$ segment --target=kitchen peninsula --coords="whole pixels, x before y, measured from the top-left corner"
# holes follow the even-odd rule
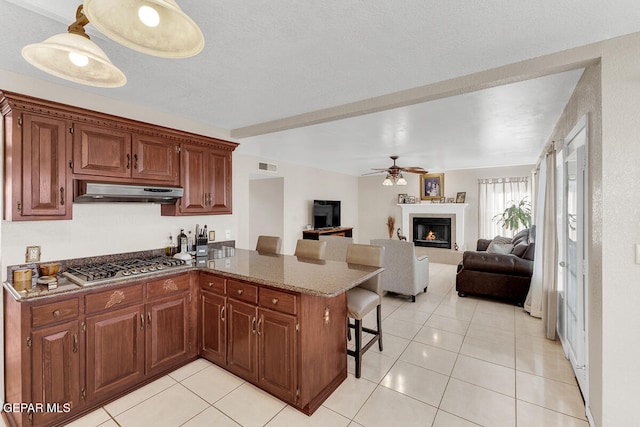
[[[236,249],[233,257],[208,260],[206,267],[182,269],[165,274],[116,280],[91,286],[68,286],[65,291],[48,296],[17,299],[10,283],[5,283],[5,390],[7,402],[71,403],[70,413],[4,413],[9,425],[61,425],[162,376],[198,357],[203,357],[243,378],[307,414],[312,414],[347,376],[346,333],[346,290],[380,273],[383,269],[330,261],[322,261]]]

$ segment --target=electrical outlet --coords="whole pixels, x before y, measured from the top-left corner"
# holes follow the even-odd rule
[[[40,261],[41,251],[41,247],[39,246],[27,246],[26,251],[26,261],[24,261],[28,263],[31,262],[38,262]]]
[[[231,237],[231,230],[225,230],[225,237],[226,239],[230,239]]]

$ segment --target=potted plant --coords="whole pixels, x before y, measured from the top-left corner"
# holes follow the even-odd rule
[[[493,217],[493,219],[497,224],[501,225],[506,229],[515,231],[521,228],[529,228],[531,225],[531,203],[524,198],[518,202],[510,201],[511,205],[506,208],[504,212]]]

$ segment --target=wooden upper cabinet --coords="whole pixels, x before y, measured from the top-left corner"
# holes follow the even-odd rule
[[[132,149],[132,160],[133,164],[132,177],[144,180],[156,180],[174,184],[178,184],[179,158],[179,152],[177,144],[166,139],[133,134]]]
[[[73,137],[73,170],[74,174],[104,177],[119,177],[126,178],[131,176],[132,159],[131,152],[131,133],[108,128],[84,124],[74,124]]]
[[[195,215],[218,214],[232,214],[231,193],[231,179],[232,155],[230,151],[199,145],[183,144],[180,149],[180,184],[184,189],[184,196],[174,205],[162,205],[162,215]]]
[[[21,159],[22,162],[5,162],[6,191],[5,198],[5,220],[23,220],[71,219],[71,210],[72,196],[70,176],[67,172],[66,159],[69,133],[66,120],[33,114],[14,111],[11,120],[4,122],[9,125],[6,129],[5,154],[6,159]]]

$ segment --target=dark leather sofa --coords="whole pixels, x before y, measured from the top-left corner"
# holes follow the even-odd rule
[[[459,296],[474,295],[498,299],[522,306],[528,293],[533,271],[533,263],[535,248],[535,225],[530,228],[523,230],[516,234],[510,242],[513,246],[511,253],[504,254],[500,253],[488,253],[487,250],[492,240],[479,239],[477,243],[477,251],[464,251],[462,262],[458,266],[456,278],[456,289]]]

